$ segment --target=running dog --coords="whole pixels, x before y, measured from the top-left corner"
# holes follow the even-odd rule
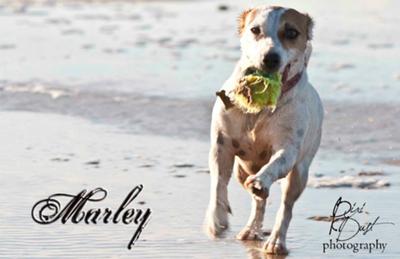
[[[246,11],[241,14],[238,27],[242,54],[232,74],[217,94],[219,97],[215,103],[212,114],[211,133],[211,147],[209,155],[211,182],[210,200],[206,216],[206,230],[213,237],[220,236],[228,227],[228,213],[232,213],[229,205],[227,188],[232,172],[252,197],[252,207],[248,223],[236,237],[241,240],[262,239],[261,231],[266,203],[272,183],[281,179],[282,195],[280,206],[273,229],[264,247],[267,253],[278,254],[287,254],[286,237],[294,204],[306,186],[310,165],[320,145],[323,108],[318,94],[308,80],[307,67],[312,48],[311,44],[313,21],[308,15],[289,8],[260,6]],[[274,111],[266,109],[256,114],[246,113],[231,102],[234,90],[249,69],[258,69],[268,73],[280,72],[282,76],[282,87],[281,96]]]

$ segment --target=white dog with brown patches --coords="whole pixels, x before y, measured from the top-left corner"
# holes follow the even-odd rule
[[[288,253],[285,241],[294,203],[305,188],[308,176],[308,170],[320,144],[323,115],[323,108],[318,94],[308,81],[306,68],[311,52],[311,40],[313,23],[310,17],[293,9],[262,6],[243,12],[239,20],[239,30],[242,55],[232,74],[218,94],[221,98],[216,101],[213,109],[211,131],[211,148],[209,158],[211,177],[211,195],[206,218],[207,232],[214,237],[219,235],[228,228],[228,215],[230,208],[228,200],[227,186],[233,171],[239,181],[252,195],[252,207],[248,223],[236,237],[241,240],[260,239],[267,197],[272,183],[281,179],[282,193],[281,203],[274,227],[264,247],[267,253],[284,254]],[[279,71],[282,75],[282,92],[276,108],[273,112],[266,109],[256,114],[246,113],[231,103],[233,92],[248,69],[256,68],[270,73]]]

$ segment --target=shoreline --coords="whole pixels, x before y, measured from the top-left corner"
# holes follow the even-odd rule
[[[5,162],[0,167],[0,183],[1,190],[0,201],[4,206],[3,215],[0,219],[0,229],[4,236],[0,241],[0,255],[20,257],[30,256],[49,257],[73,257],[80,256],[100,258],[112,254],[117,254],[122,257],[154,258],[154,253],[169,258],[184,255],[220,257],[224,255],[233,258],[263,258],[260,249],[262,242],[240,242],[234,239],[247,220],[250,207],[248,194],[233,178],[229,187],[229,194],[233,212],[230,229],[223,239],[209,240],[201,230],[209,191],[209,177],[207,170],[208,142],[161,136],[127,134],[109,125],[104,125],[69,116],[39,113],[2,111],[0,115],[0,136],[2,144],[1,154]],[[35,224],[27,213],[35,202],[53,193],[77,193],[83,189],[103,187],[109,190],[109,199],[103,204],[113,209],[132,187],[142,183],[145,189],[134,205],[153,209],[152,218],[131,251],[126,249],[126,239],[132,235],[132,228],[120,225],[102,225],[92,226],[61,224],[42,226]],[[397,205],[399,178],[395,173],[398,167],[386,167],[384,177],[394,184],[385,189],[331,188],[314,188],[308,187],[296,205],[293,221],[287,238],[291,257],[319,257],[322,245],[320,241],[329,238],[321,228],[328,228],[330,224],[307,219],[314,216],[328,216],[339,195],[357,202],[366,201],[370,217],[380,215],[383,219],[394,220],[400,216],[398,211],[390,210]],[[315,171],[331,176],[355,174],[350,171],[344,173],[336,172],[347,166],[355,166],[354,170],[358,173],[357,161],[334,160],[330,157],[325,158],[323,149],[314,162],[311,177]],[[268,201],[264,228],[268,231],[272,227],[280,196],[279,183],[274,183]],[[374,235],[383,235],[389,244],[385,255],[389,256],[400,252],[394,245],[399,236],[396,231],[388,233],[386,228],[381,227],[374,230]],[[28,196],[26,192],[26,186],[30,186]],[[343,257],[336,250],[335,255]],[[343,258],[351,257],[346,253]],[[22,242],[24,249],[19,248]]]
[[[240,55],[240,44],[237,32],[237,18],[241,12],[263,1],[207,1],[15,0],[0,0],[1,35],[10,35],[0,40],[1,67],[0,76],[0,201],[2,208],[0,219],[0,257],[15,258],[198,258],[277,258],[263,254],[261,241],[240,242],[234,238],[247,223],[252,198],[232,176],[229,186],[229,200],[233,213],[230,217],[230,228],[222,239],[210,240],[202,230],[205,211],[208,204],[210,179],[208,166],[209,130],[214,94],[231,72]],[[398,30],[400,1],[392,0],[380,2],[373,0],[337,1],[333,2],[284,0],[279,3],[309,14],[314,19],[313,52],[307,71],[309,79],[320,95],[325,107],[322,142],[310,169],[307,187],[296,204],[287,238],[289,258],[354,258],[354,256],[400,258],[400,238],[398,200],[400,193],[400,121],[397,116],[400,112],[400,72],[398,64],[399,35],[392,32]],[[150,220],[132,249],[126,248],[136,229],[134,225],[114,224],[63,224],[39,225],[30,217],[33,205],[55,193],[75,195],[84,190],[93,190],[100,187],[107,191],[107,199],[99,203],[88,203],[86,209],[109,208],[115,211],[130,191],[142,183],[143,189],[129,208],[152,210]],[[323,254],[323,244],[336,237],[328,234],[334,206],[339,199],[365,206],[365,211],[358,216],[359,224],[366,224],[379,217],[379,221],[394,222],[395,226],[376,225],[367,235],[359,235],[350,241],[370,243],[377,239],[387,245],[384,254],[335,250]],[[272,185],[268,199],[263,230],[266,239],[271,230],[280,201],[280,181]]]
[[[52,98],[49,94],[43,93],[0,91],[0,110],[13,111],[21,111],[67,115],[90,120],[95,123],[114,126],[127,133],[164,136],[171,136],[175,138],[209,141],[209,129],[212,107],[216,97],[200,99],[181,99],[165,97],[147,96],[136,94],[127,94],[111,92],[99,93],[86,92]],[[384,160],[400,160],[395,151],[400,149],[400,135],[396,133],[400,127],[400,121],[396,118],[400,111],[400,105],[396,103],[370,103],[323,100],[325,114],[321,149],[351,155],[361,156],[365,154],[372,158]],[[159,127],[160,123],[164,127]]]

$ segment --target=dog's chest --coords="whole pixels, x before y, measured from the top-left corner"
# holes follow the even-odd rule
[[[232,138],[232,147],[238,161],[241,166],[250,174],[255,173],[264,165],[268,162],[272,154],[272,148],[270,143],[265,136],[259,136],[250,131],[248,135],[243,135],[239,138]]]
[[[230,139],[232,149],[243,169],[250,173],[257,172],[262,166],[268,162],[272,154],[271,141],[271,134],[269,125],[271,122],[271,118],[266,115],[251,115],[247,114],[242,116],[236,116],[230,120],[229,125],[226,129],[227,134]]]

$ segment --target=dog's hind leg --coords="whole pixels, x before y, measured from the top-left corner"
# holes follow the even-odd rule
[[[261,199],[252,194],[252,204],[250,216],[246,225],[239,233],[236,238],[240,240],[262,240],[262,228],[264,217],[266,203],[266,199]],[[234,168],[234,172],[239,182],[244,186],[244,183],[249,174],[243,170],[243,169],[237,162]]]
[[[219,135],[217,139],[212,144],[209,156],[209,162],[211,181],[210,200],[206,215],[206,231],[212,238],[219,235],[228,228],[228,215],[231,211],[229,204],[227,186],[231,177],[234,160],[234,156],[233,151],[223,145],[222,135]]]
[[[274,226],[272,230],[271,234],[268,239],[264,246],[267,253],[274,254],[287,254],[288,252],[286,245],[286,236],[290,221],[292,217],[292,210],[295,202],[301,194],[305,187],[307,182],[308,174],[308,165],[300,164],[301,165],[296,165],[293,169],[281,182],[282,195],[280,207],[277,214]]]

